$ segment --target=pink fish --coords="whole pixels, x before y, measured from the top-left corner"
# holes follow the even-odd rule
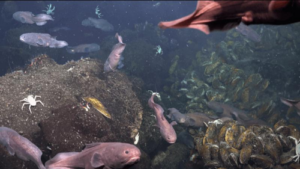
[[[119,43],[115,44],[111,52],[104,65],[104,71],[106,72],[115,71],[118,64],[120,60],[122,52],[123,52],[126,46],[126,44],[122,42],[122,37],[117,33],[115,37],[118,39]]]
[[[293,23],[300,21],[300,0],[264,0],[262,1],[244,0],[205,1],[199,0],[195,11],[189,15],[173,21],[165,22],[160,22],[159,25],[162,28],[190,28],[197,29],[207,34],[215,30],[227,30],[237,26],[242,22],[247,25],[254,24],[262,24],[281,25]]]
[[[141,154],[140,150],[136,146],[129,144],[125,143],[111,142],[105,143],[96,143],[88,144],[84,150],[80,152],[74,152],[60,153],[50,160],[46,162],[46,169],[63,169],[80,168],[89,169],[102,168],[109,169],[113,168],[116,169],[120,169],[125,166],[130,165],[138,161],[139,161]]]
[[[297,112],[297,113],[300,117],[300,101],[287,99],[283,98],[281,98],[281,102],[290,107],[292,107],[296,108]]]
[[[154,97],[156,94],[157,93],[153,93],[151,97],[149,98],[148,103],[149,107],[153,109],[155,112],[157,122],[157,126],[160,128],[160,132],[163,138],[169,143],[171,143],[171,144],[176,142],[177,136],[175,131],[172,125],[168,122],[164,116],[164,111],[162,107],[154,102]]]
[[[15,131],[9,128],[4,127],[0,127],[0,144],[1,144],[6,147],[6,148],[10,155],[15,155],[15,154],[21,159],[26,161],[30,160],[34,162],[37,166],[40,169],[46,169],[41,161],[42,152],[39,148],[26,138],[20,135]]]

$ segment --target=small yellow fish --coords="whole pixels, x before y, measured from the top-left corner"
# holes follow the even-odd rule
[[[111,115],[109,114],[104,106],[98,99],[91,97],[84,97],[83,99],[89,103],[92,104],[93,107],[97,110],[103,115],[108,118],[111,119]]]

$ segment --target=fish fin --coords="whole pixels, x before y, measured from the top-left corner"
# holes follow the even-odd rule
[[[293,100],[282,98],[281,97],[281,102],[286,105],[290,107],[291,107],[298,103],[300,101]]]
[[[201,31],[205,33],[205,34],[209,34],[210,33],[210,29],[208,25],[204,24],[197,24],[193,25],[189,25],[186,27],[196,29]]]
[[[41,21],[43,22],[36,22],[36,25],[41,26],[46,24],[48,22],[44,21]]]
[[[177,122],[175,121],[173,121],[170,123],[172,126],[177,125]]]
[[[47,169],[56,169],[56,167],[51,167],[51,165],[63,160],[69,157],[79,154],[79,152],[68,152],[64,153],[59,153],[51,159],[46,162],[45,165]],[[61,167],[61,169],[67,169],[69,168],[65,168]]]
[[[170,119],[171,119],[171,115],[169,114],[167,115],[166,116]]]
[[[6,147],[8,152],[9,152],[9,154],[13,156],[15,153],[14,149],[9,145],[9,142]]]
[[[25,23],[26,21],[24,17],[22,17],[20,18],[22,23]]]
[[[102,143],[97,142],[97,143],[86,144],[85,147],[85,149],[83,150],[95,147],[101,144]]]
[[[19,158],[25,161],[28,161],[29,159],[27,156],[21,153],[16,153]]]
[[[163,114],[161,115],[161,119],[162,121],[166,120]]]
[[[101,155],[98,153],[94,153],[92,157],[90,162],[92,167],[96,168],[104,166],[104,164],[101,160]]]
[[[291,2],[291,0],[279,0],[281,1],[277,0],[272,0],[269,5],[268,9],[270,10],[268,11],[276,11],[281,10],[287,7],[288,7],[288,6]]]

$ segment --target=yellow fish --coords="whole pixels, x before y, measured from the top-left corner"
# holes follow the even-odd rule
[[[111,119],[111,115],[109,114],[104,106],[98,99],[91,97],[84,97],[83,99],[89,103],[92,104],[93,107],[97,110],[103,115],[108,118]]]

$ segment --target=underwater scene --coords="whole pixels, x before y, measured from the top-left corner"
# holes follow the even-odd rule
[[[300,0],[278,0],[255,1],[250,0],[230,1],[198,1],[0,1],[0,136],[0,169],[199,169],[300,169],[300,20]]]

